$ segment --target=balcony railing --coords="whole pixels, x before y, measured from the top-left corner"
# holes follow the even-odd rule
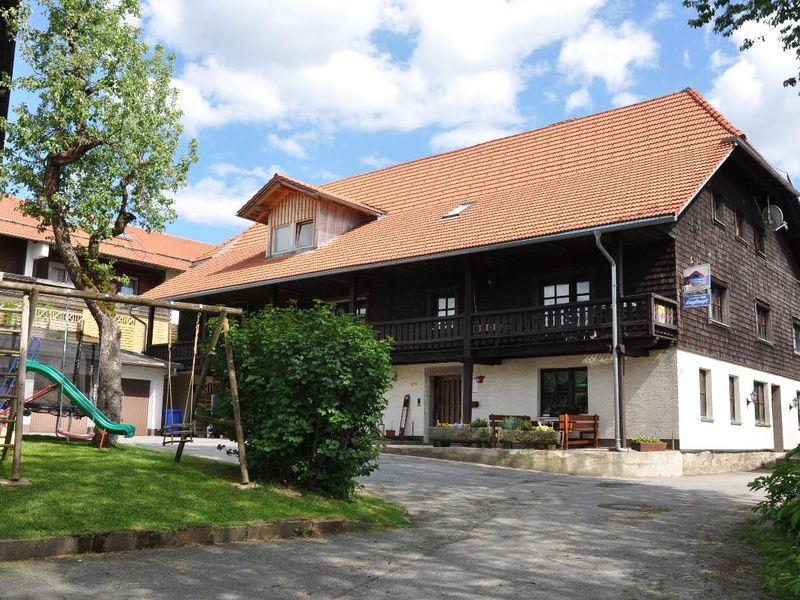
[[[612,341],[612,308],[609,299],[565,304],[473,313],[468,319],[464,315],[378,322],[372,324],[380,338],[393,338],[395,352],[458,350],[464,347],[465,330],[469,332],[470,349],[555,343],[578,343],[596,341]],[[677,302],[653,294],[625,297],[621,302],[619,316],[622,326],[623,342],[627,339],[675,339],[677,332]],[[464,329],[469,318],[469,326]]]
[[[171,361],[174,363],[179,363],[185,368],[189,370],[191,369],[192,358],[194,353],[194,341],[184,341],[182,342],[173,342],[171,350]],[[169,356],[168,345],[164,344],[153,344],[147,352],[152,357],[167,361]],[[196,361],[196,365],[202,364],[203,355],[201,345],[198,349]]]

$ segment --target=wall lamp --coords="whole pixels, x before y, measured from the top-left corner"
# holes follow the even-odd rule
[[[800,392],[798,392],[796,396],[790,400],[789,408],[790,412],[793,409],[798,409],[800,406]]]
[[[753,390],[749,395],[746,401],[747,407],[751,404],[755,404],[758,399],[758,392],[757,390]]]

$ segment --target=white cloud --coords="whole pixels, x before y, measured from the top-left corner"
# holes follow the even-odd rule
[[[709,66],[712,71],[717,71],[734,63],[736,59],[731,56],[726,54],[717,48],[711,54],[709,58]]]
[[[522,123],[516,100],[530,80],[546,72],[548,65],[532,56],[536,50],[578,34],[605,0],[575,0],[566,4],[511,0],[345,0],[333,3],[326,0],[276,0],[265,2],[230,0],[223,11],[213,0],[150,0],[146,6],[145,27],[151,37],[179,51],[185,61],[177,79],[188,132],[235,123],[285,125],[291,130],[316,128],[402,131],[431,126],[447,130],[430,143],[438,147],[445,139],[469,138],[468,131],[510,131]],[[295,156],[306,154],[302,141],[283,136],[273,141]],[[403,39],[396,56],[375,41],[386,33]]]
[[[269,146],[297,159],[304,159],[308,158],[308,154],[306,150],[306,144],[317,140],[317,135],[312,131],[294,134],[288,137],[281,137],[276,134],[272,133],[267,136],[267,141]]]
[[[570,113],[579,109],[592,107],[592,98],[589,92],[585,87],[584,89],[577,90],[571,93],[567,98],[565,104],[565,112]]]
[[[210,174],[180,191],[175,195],[175,205],[179,216],[189,222],[210,225],[232,225],[245,226],[248,222],[235,216],[236,212],[258,191],[275,172],[281,172],[281,167],[272,164],[266,168],[257,167],[249,169],[240,167],[227,163],[216,163],[207,168]]]
[[[668,19],[672,16],[672,7],[670,3],[665,1],[659,1],[653,11],[648,20],[650,23],[654,23],[660,21]]]
[[[691,55],[688,49],[683,50],[682,59],[682,63],[684,67],[688,69],[692,69],[693,65],[692,62]]]
[[[558,68],[574,81],[590,82],[595,79],[601,79],[609,91],[614,93],[622,91],[632,86],[634,82],[632,72],[633,67],[647,67],[655,65],[659,48],[657,43],[649,32],[639,28],[630,21],[625,21],[618,27],[611,27],[598,21],[593,21],[589,26],[563,44],[558,59]]]
[[[477,144],[483,142],[493,140],[513,134],[515,130],[491,127],[489,126],[467,126],[438,133],[432,136],[430,140],[430,144],[431,148],[437,151],[445,151]]]
[[[642,99],[636,94],[630,92],[624,91],[626,92],[620,92],[614,95],[611,102],[613,106],[618,107],[632,104],[637,102]]]
[[[800,102],[797,88],[784,88],[781,81],[798,71],[794,52],[783,50],[776,34],[763,27],[747,25],[734,35],[732,41],[739,46],[745,37],[753,39],[765,34],[765,41],[759,41],[750,49],[739,55],[734,62],[716,77],[707,97],[734,125],[746,133],[749,140],[776,166],[796,176],[800,174]]]
[[[360,161],[363,165],[378,169],[389,166],[395,163],[392,159],[374,154],[361,157]]]

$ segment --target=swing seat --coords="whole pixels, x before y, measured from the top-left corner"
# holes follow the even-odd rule
[[[75,433],[67,431],[62,428],[58,428],[56,433],[60,436],[68,439],[72,439],[88,441],[92,440],[94,438],[94,434],[90,433]]]

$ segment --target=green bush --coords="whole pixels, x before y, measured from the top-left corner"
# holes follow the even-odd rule
[[[469,425],[469,427],[478,428],[488,427],[488,422],[486,419],[482,418],[477,418],[472,421]]]
[[[751,490],[763,490],[766,497],[754,507],[758,522],[771,524],[775,532],[775,542],[770,549],[761,549],[765,557],[763,582],[774,598],[800,598],[800,445],[798,447],[786,453],[785,458],[776,465],[769,474],[757,478],[748,484]]]
[[[651,444],[658,443],[662,442],[661,438],[655,437],[636,437],[629,440],[633,443],[646,444]]]
[[[515,430],[521,427],[523,422],[521,418],[517,417],[507,417],[500,422],[500,428],[504,430]]]
[[[376,339],[371,328],[359,322],[351,315],[334,316],[331,305],[319,303],[310,309],[268,307],[257,313],[246,315],[242,324],[233,324],[229,335],[234,349],[248,464],[254,477],[293,484],[339,497],[350,495],[358,486],[356,478],[373,472],[377,467],[379,428],[386,402],[384,396],[393,379],[389,342]],[[219,377],[221,406],[214,415],[225,416],[231,413],[228,377]],[[216,351],[215,356],[216,373],[226,373],[224,352]]]

